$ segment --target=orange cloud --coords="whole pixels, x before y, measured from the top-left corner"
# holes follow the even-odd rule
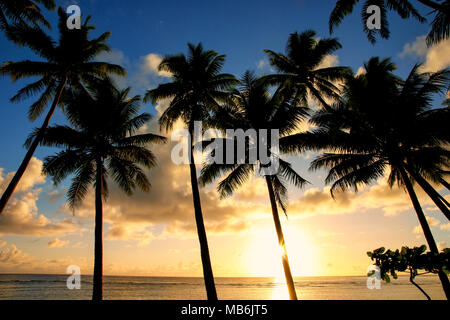
[[[412,205],[408,195],[404,190],[397,187],[390,188],[385,178],[378,180],[376,184],[364,188],[357,193],[350,190],[346,192],[336,192],[334,200],[330,194],[330,187],[325,187],[321,189],[315,188],[311,188],[305,191],[301,197],[291,202],[288,209],[291,216],[305,217],[315,215],[329,215],[350,214],[358,212],[376,209],[381,210],[385,216],[394,216],[406,210],[412,209]],[[423,206],[431,205],[432,202],[420,188],[415,189]]]
[[[73,219],[69,218],[60,220],[50,219],[43,214],[38,213],[37,202],[42,191],[42,188],[36,188],[36,186],[45,183],[46,179],[42,174],[42,161],[36,158],[32,158],[29,166],[18,186],[17,192],[12,197],[0,218],[0,234],[14,234],[40,236],[49,236],[64,233],[69,233],[79,231],[79,227]],[[3,189],[12,177],[13,173],[8,173],[5,178],[0,173],[0,181]]]
[[[57,238],[54,239],[48,242],[47,247],[50,248],[61,248],[66,246],[71,242],[67,241],[60,240]]]

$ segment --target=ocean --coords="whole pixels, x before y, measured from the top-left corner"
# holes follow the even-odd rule
[[[388,284],[382,281],[380,289],[368,289],[366,283],[367,278],[363,276],[345,276],[341,277],[299,277],[294,279],[299,299],[314,300],[378,300],[382,299],[395,300],[406,300],[427,299],[420,291],[410,283],[407,277],[401,277],[397,280],[393,280]],[[160,277],[104,276],[104,299],[121,300],[204,300],[206,296],[202,278]],[[68,290],[66,283],[68,275],[20,275],[0,274],[0,300],[91,300],[92,282],[92,276],[81,276],[81,289]],[[288,299],[286,285],[274,278],[223,278],[217,277],[216,284],[219,300],[279,300]],[[437,276],[420,276],[416,282],[434,299],[446,299]]]

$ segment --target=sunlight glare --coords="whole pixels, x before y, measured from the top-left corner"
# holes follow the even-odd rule
[[[278,245],[278,241],[273,224],[268,224],[254,230],[251,236],[251,240],[248,249],[248,273],[254,276],[274,277],[275,281],[285,283],[285,278],[281,258],[285,251]],[[293,276],[306,276],[315,275],[315,250],[300,228],[288,222],[284,222],[283,227],[288,256]]]

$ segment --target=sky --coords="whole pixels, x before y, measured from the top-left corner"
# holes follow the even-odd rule
[[[93,36],[109,30],[113,33],[109,41],[112,51],[101,56],[99,60],[120,64],[128,70],[128,77],[116,80],[120,86],[132,86],[132,95],[141,94],[163,82],[170,81],[169,75],[157,71],[157,65],[165,54],[186,53],[188,42],[201,42],[206,49],[212,49],[227,56],[223,71],[240,77],[248,69],[262,75],[273,72],[263,50],[268,49],[283,53],[289,33],[313,29],[319,38],[328,38],[328,18],[333,6],[333,0],[302,0],[268,1],[263,0],[191,1],[86,0],[82,1],[55,1],[60,6],[79,5],[83,15],[91,14],[96,28]],[[289,188],[288,217],[281,216],[293,276],[329,276],[364,275],[371,262],[365,252],[381,247],[398,248],[403,245],[416,246],[426,243],[406,192],[397,188],[390,189],[384,179],[355,193],[349,191],[331,199],[328,186],[323,183],[326,171],[309,172],[308,167],[315,154],[308,153],[289,158],[297,171],[310,182],[303,190]],[[153,186],[149,193],[136,192],[132,197],[125,196],[111,183],[110,196],[104,206],[104,273],[111,275],[182,276],[202,276],[198,240],[196,235],[188,166],[171,163],[170,154],[173,142],[162,146],[151,146],[158,158],[159,166],[148,173]],[[65,204],[65,194],[70,180],[54,187],[50,178],[41,175],[44,158],[55,153],[55,149],[39,147],[6,211],[0,217],[0,273],[49,273],[64,274],[69,265],[79,265],[83,274],[91,274],[93,265],[93,243],[94,201],[93,192],[89,193],[81,207],[73,212]],[[200,190],[213,268],[215,276],[282,276],[282,269],[266,186],[262,179],[256,177],[233,196],[220,200],[213,184]],[[346,18],[333,35],[339,39],[343,47],[323,62],[324,66],[350,66],[355,73],[362,71],[363,63],[373,56],[391,57],[398,67],[396,74],[405,78],[415,63],[424,63],[423,71],[435,71],[450,65],[450,40],[427,49],[424,41],[429,26],[413,20],[401,20],[395,15],[389,14],[391,38],[371,45],[363,32],[357,6],[354,14]],[[44,118],[29,122],[26,111],[36,97],[12,104],[8,99],[31,80],[13,82],[5,77],[0,79],[0,191],[3,191],[26,152],[22,145],[33,128],[40,125]],[[450,242],[450,224],[423,193],[418,193],[436,240],[442,249]],[[0,35],[0,62],[39,59],[28,49],[15,46]],[[158,105],[145,104],[140,111],[153,113],[154,119],[142,130],[157,133],[157,119],[169,102],[161,101]],[[64,123],[63,113],[59,109],[50,123]],[[55,26],[57,12],[45,12],[46,17]],[[434,102],[437,107],[443,99]],[[54,27],[50,34],[57,35]],[[422,13],[427,10],[418,5]]]

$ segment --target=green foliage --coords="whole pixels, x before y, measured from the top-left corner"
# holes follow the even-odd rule
[[[361,13],[361,19],[364,31],[371,43],[375,43],[377,35],[384,39],[388,39],[390,35],[388,16],[388,11],[392,11],[396,13],[403,19],[413,18],[422,23],[427,20],[423,17],[409,0],[337,0],[334,8],[330,15],[329,22],[329,29],[331,34],[337,26],[342,23],[343,19],[352,13],[355,6],[358,2],[364,2]],[[433,10],[434,18],[431,24],[431,29],[427,37],[427,44],[431,45],[448,38],[450,34],[450,0],[434,1],[418,1],[424,4]],[[377,5],[380,9],[381,29],[368,29],[366,23],[370,16],[367,12],[367,8],[372,5]]]
[[[398,277],[398,272],[409,272],[412,279],[419,275],[419,271],[422,270],[426,273],[430,273],[437,274],[439,270],[441,270],[448,274],[450,273],[450,248],[445,248],[439,253],[426,252],[427,248],[424,244],[423,246],[411,248],[405,246],[394,251],[389,249],[387,250],[383,247],[377,249],[371,252],[367,252],[367,255],[375,262],[374,264],[380,268],[381,278],[387,282],[390,282],[390,276],[397,280]]]

